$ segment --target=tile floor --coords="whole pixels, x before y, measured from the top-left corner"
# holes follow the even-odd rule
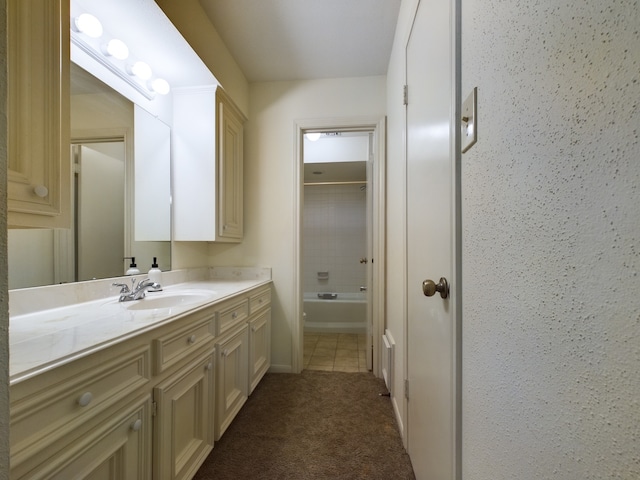
[[[367,372],[365,350],[366,352],[366,334],[330,333],[308,333],[304,332],[304,368],[310,370],[336,371],[347,372]]]

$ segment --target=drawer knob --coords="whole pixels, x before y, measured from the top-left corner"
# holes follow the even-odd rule
[[[85,392],[78,398],[77,403],[82,407],[84,407],[90,404],[93,398],[91,392]]]
[[[260,304],[264,301],[263,300],[261,297],[258,301],[259,305]]]
[[[222,353],[222,354],[224,357],[228,356],[229,351],[227,350],[229,349],[225,349]]]
[[[233,312],[231,316],[233,318],[231,319],[236,319],[237,317],[237,312]]]
[[[141,428],[142,424],[142,420],[141,419],[137,419],[132,423],[130,428],[134,431],[139,431]]]
[[[257,329],[254,325],[252,328],[252,332],[254,332],[254,334],[257,330]]]
[[[191,335],[188,339],[188,343],[190,344],[194,344],[196,341],[196,337],[195,335]]]
[[[214,363],[210,362],[206,365],[205,369],[208,370],[212,370],[213,366],[213,364]]]

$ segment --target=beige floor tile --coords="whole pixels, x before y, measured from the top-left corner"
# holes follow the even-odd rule
[[[305,368],[309,370],[324,371],[334,371],[334,367],[332,366],[323,366],[313,365],[309,365],[309,366]]]
[[[334,364],[334,357],[318,356],[312,356],[310,360],[310,365],[321,366],[333,366]]]
[[[359,363],[357,358],[336,358],[334,364],[334,366],[345,367],[350,367],[357,368],[359,367]]]

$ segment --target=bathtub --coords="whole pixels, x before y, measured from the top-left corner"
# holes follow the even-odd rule
[[[366,293],[338,293],[336,299],[325,299],[319,298],[318,293],[305,293],[303,298],[304,318],[304,332],[342,333],[366,333],[367,328],[366,315]]]

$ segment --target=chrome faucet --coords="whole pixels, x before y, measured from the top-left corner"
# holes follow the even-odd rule
[[[114,283],[111,285],[121,287],[120,291],[119,302],[123,302],[137,300],[144,298],[147,291],[158,291],[162,288],[160,284],[152,281],[148,278],[140,281],[137,286],[135,285],[136,279],[132,277],[131,282],[131,289],[127,284],[121,283]]]

